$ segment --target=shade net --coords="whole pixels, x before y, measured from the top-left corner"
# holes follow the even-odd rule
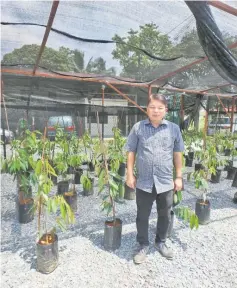
[[[32,72],[36,62],[53,2],[2,1],[1,19],[2,47],[1,53],[3,92],[8,119],[7,124],[4,106],[2,102],[2,125],[16,132],[19,120],[26,117],[30,127],[42,130],[51,116],[71,115],[76,119],[78,135],[88,128],[93,136],[97,133],[96,114],[98,112],[104,125],[105,137],[111,137],[113,125],[119,125],[124,135],[128,134],[133,124],[147,115],[107,84],[110,83],[120,91],[145,109],[148,92],[147,84],[154,83],[152,91],[165,94],[169,101],[169,110],[168,119],[180,124],[180,99],[181,91],[167,90],[167,88],[193,90],[197,93],[185,95],[184,110],[190,114],[200,110],[194,106],[198,99],[205,104],[205,100],[197,97],[199,91],[214,88],[209,92],[232,96],[236,95],[236,86],[231,85],[216,72],[208,60],[204,59],[205,55],[198,38],[195,18],[184,1],[169,2],[159,1],[76,1],[61,1],[58,6],[51,30],[34,77]],[[213,7],[211,8],[215,21],[221,32],[226,45],[235,47],[231,50],[234,56],[237,55],[235,44],[237,40],[236,17]],[[195,61],[199,62],[186,69],[181,68]],[[102,92],[104,88],[104,108],[102,104]],[[236,2],[226,3],[237,8]]]

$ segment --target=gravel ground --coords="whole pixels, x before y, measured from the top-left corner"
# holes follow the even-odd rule
[[[136,208],[135,201],[125,200],[125,203],[117,205],[118,216],[123,220],[122,243],[120,248],[114,252],[105,251],[102,244],[105,215],[100,210],[101,198],[96,195],[86,197],[82,196],[82,186],[77,184],[78,200],[78,211],[76,215],[76,224],[69,229],[65,233],[59,232],[59,265],[55,271],[47,276],[36,271],[35,241],[36,237],[36,220],[27,224],[19,224],[16,218],[15,206],[16,184],[10,175],[2,174],[1,179],[1,256],[1,287],[20,287],[24,288],[31,287],[71,287],[95,288],[124,287],[162,287],[167,288],[176,287],[215,287],[232,288],[237,287],[237,242],[236,238],[237,232],[237,206],[232,201],[234,193],[237,189],[231,187],[232,180],[225,180],[226,172],[223,172],[221,184],[210,184],[209,198],[212,206],[211,217],[211,223],[205,226],[200,226],[199,231],[192,231],[179,220],[175,218],[173,237],[166,242],[174,249],[175,257],[173,261],[169,261],[161,257],[152,245],[155,237],[156,217],[156,209],[154,204],[150,219],[150,237],[151,245],[147,261],[140,265],[134,265],[132,255],[135,244],[136,230],[135,222],[136,214]],[[194,209],[196,199],[200,195],[200,191],[195,190],[192,182],[185,181],[185,188],[183,204]]]

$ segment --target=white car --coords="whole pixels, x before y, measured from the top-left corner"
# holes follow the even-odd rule
[[[12,131],[5,129],[5,136],[6,142],[7,144],[11,142],[14,138],[14,133]],[[1,140],[4,141],[3,136],[3,130],[1,127],[0,130]]]

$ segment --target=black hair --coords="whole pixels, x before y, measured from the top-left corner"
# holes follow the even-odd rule
[[[147,107],[151,101],[152,100],[157,100],[163,103],[166,107],[168,106],[168,102],[165,96],[161,94],[151,94],[148,98]]]

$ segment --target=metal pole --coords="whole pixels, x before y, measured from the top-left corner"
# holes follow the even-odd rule
[[[148,90],[148,99],[152,93],[152,87],[153,86],[149,85]]]
[[[214,7],[215,7],[226,12],[235,16],[237,16],[237,9],[220,1],[218,0],[214,0],[216,1],[208,1],[208,4],[213,6]]]
[[[207,58],[209,57],[206,57],[199,59],[192,62],[191,63],[181,67],[181,68],[178,69],[168,73],[162,76],[151,81],[149,84],[153,84],[159,81],[169,78],[174,75],[178,73],[186,70],[197,64],[201,63],[209,59]],[[237,47],[237,41],[228,46],[229,49],[232,49]]]
[[[204,132],[204,142],[203,144],[205,150],[206,148],[206,138],[208,126],[208,119],[209,111],[210,101],[210,97],[207,98],[206,113],[205,117]]]
[[[1,126],[3,133],[3,140],[2,138],[3,142],[3,149],[4,159],[6,159],[6,143],[5,130],[3,118],[3,115],[1,115]],[[3,98],[3,81],[0,83],[2,84],[1,87],[1,103],[4,99]],[[6,114],[6,111],[5,112]],[[10,134],[10,131],[9,132]]]
[[[45,32],[40,49],[35,65],[33,70],[32,75],[35,75],[36,71],[37,68],[40,62],[40,60],[44,50],[48,37],[51,30],[52,25],[54,20],[54,18],[56,14],[59,3],[59,1],[53,1],[53,2],[47,25]]]
[[[91,99],[88,100],[89,104],[89,116],[88,114],[89,120],[88,118],[89,122],[88,120],[89,124],[89,133],[91,137]]]
[[[104,95],[105,85],[102,85],[102,138],[104,141],[104,123],[105,119],[104,114]]]
[[[106,81],[106,85],[113,89],[114,90],[123,97],[128,100],[128,102],[132,103],[133,104],[139,109],[147,115],[147,112],[142,108],[134,101],[129,98],[129,97],[120,91],[110,83]]]
[[[182,93],[180,101],[180,121],[181,119],[180,124],[183,125],[184,121],[184,96]]]
[[[233,124],[234,116],[234,112],[235,108],[234,110],[235,106],[235,97],[233,97],[232,100],[231,117],[230,130],[230,132],[234,132],[232,131],[233,129]]]

